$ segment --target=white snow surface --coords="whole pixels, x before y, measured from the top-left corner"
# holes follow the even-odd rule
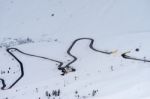
[[[150,62],[126,59],[121,56],[124,53],[129,52],[127,55],[140,59],[150,60],[150,49],[149,45],[150,39],[150,12],[149,14],[150,6],[150,0],[0,0],[0,88],[3,86],[1,79],[4,79],[6,84],[6,88],[9,88],[14,81],[21,75],[21,71],[19,63],[5,50],[9,48],[16,48],[26,53],[45,57],[63,62],[63,66],[64,66],[74,59],[67,52],[74,40],[81,38],[90,38],[94,39],[93,47],[98,50],[105,51],[113,51],[113,53],[109,55],[92,50],[89,46],[90,40],[86,39],[80,40],[72,47],[71,54],[77,57],[77,60],[70,65],[77,70],[75,72],[71,72],[63,76],[58,68],[58,63],[53,61],[23,54],[16,50],[12,52],[23,64],[24,71],[24,75],[12,88],[5,90],[0,90],[0,99],[150,99]],[[56,96],[52,95],[53,90],[60,91],[60,95]],[[51,96],[46,95],[47,91]],[[135,50],[139,48],[139,51]]]

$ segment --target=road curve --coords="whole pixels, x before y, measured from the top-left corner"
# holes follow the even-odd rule
[[[120,55],[123,57],[123,58],[133,60],[146,62],[150,62],[150,60],[137,58],[127,55],[127,53],[131,53],[130,52],[131,51],[126,52]]]
[[[25,55],[35,57],[44,59],[49,60],[55,62],[59,64],[58,67],[61,67],[63,64],[63,62],[52,59],[45,57],[31,54],[26,53],[22,51],[17,48],[7,48],[6,51],[18,62],[20,66],[21,74],[18,79],[15,80],[13,84],[11,84],[9,88],[5,89],[6,85],[5,80],[1,78],[0,79],[3,85],[1,88],[1,90],[5,90],[10,89],[24,76],[24,70],[23,63],[12,53],[12,49],[14,51],[17,51]]]
[[[94,39],[90,38],[79,38],[75,40],[74,40],[69,48],[68,47],[67,54],[72,57],[74,57],[72,58],[74,59],[65,66],[69,66],[77,60],[77,57],[72,54],[71,51],[73,47],[78,41],[83,40],[89,40],[90,42],[89,47],[94,51],[99,52],[104,54],[108,54],[107,55],[114,53],[111,51],[112,52],[98,50],[93,47]]]

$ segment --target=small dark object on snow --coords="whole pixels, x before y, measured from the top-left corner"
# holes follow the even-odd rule
[[[137,48],[134,50],[138,52],[139,50],[139,48]]]
[[[51,14],[51,16],[54,16],[54,14]]]
[[[68,73],[71,72],[75,72],[77,70],[69,66],[65,66],[67,67],[58,67],[58,69],[62,71],[62,74],[60,75],[64,75],[63,76]]]

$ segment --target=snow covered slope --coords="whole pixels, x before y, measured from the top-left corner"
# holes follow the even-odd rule
[[[146,0],[78,0],[4,0],[0,0],[0,75],[0,99],[150,99],[150,55],[149,51],[150,49],[149,45],[150,31],[150,17],[149,8],[150,1]],[[62,70],[67,68],[76,70],[66,73],[63,77]]]

